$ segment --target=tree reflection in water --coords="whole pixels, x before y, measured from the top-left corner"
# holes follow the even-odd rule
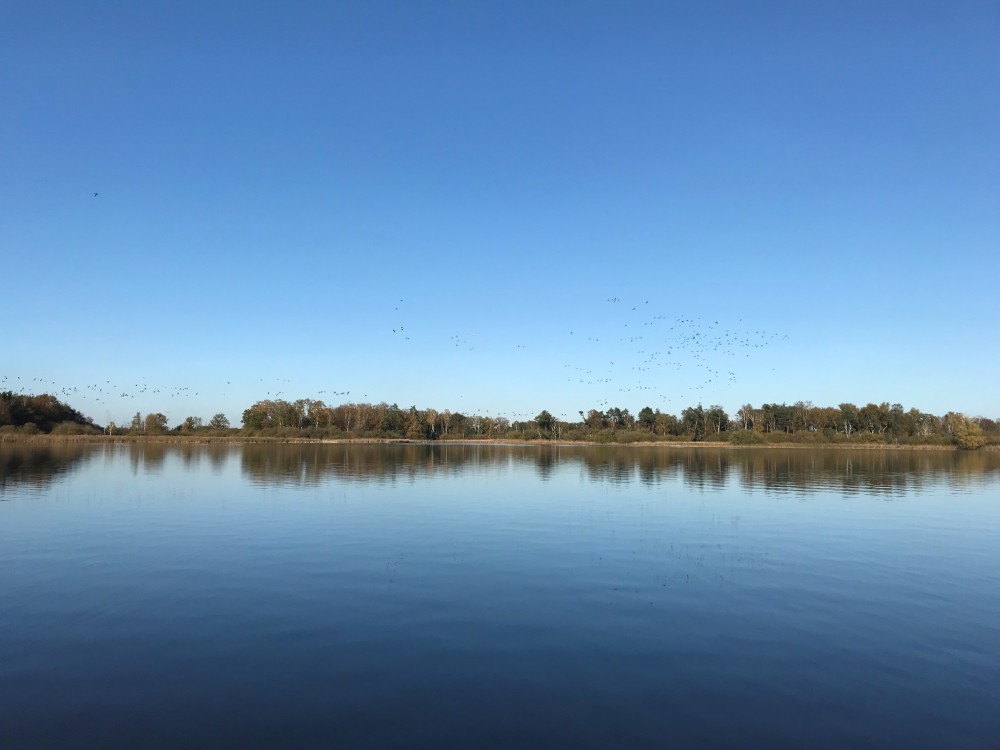
[[[0,445],[0,502],[9,498],[6,493],[21,489],[42,490],[46,488],[57,478],[67,474],[83,463],[94,451],[96,446],[83,443],[10,443]]]
[[[839,490],[847,494],[870,493],[890,498],[947,481],[952,487],[988,482],[1000,469],[1000,453],[874,449],[752,449],[647,447],[465,444],[216,444],[147,442],[91,444],[73,443],[0,443],[0,495],[19,487],[44,488],[56,478],[101,458],[108,461],[125,454],[133,473],[160,474],[167,463],[177,462],[190,471],[207,461],[214,472],[222,471],[229,460],[237,461],[245,478],[255,485],[313,486],[332,481],[393,483],[472,472],[500,471],[528,465],[545,481],[573,472],[582,472],[590,482],[659,484],[680,481],[693,490],[718,490],[728,486],[782,493],[807,493],[816,489]]]
[[[255,484],[315,485],[331,480],[392,483],[469,471],[496,471],[515,466],[532,466],[541,480],[550,480],[559,473],[583,470],[591,482],[659,484],[680,479],[687,487],[715,491],[734,483],[743,489],[806,493],[816,489],[838,489],[848,494],[867,492],[893,497],[945,481],[955,483],[983,481],[1000,469],[1000,454],[939,451],[815,449],[752,449],[580,446],[434,444],[376,445],[257,445],[244,446],[240,454],[243,473]]]

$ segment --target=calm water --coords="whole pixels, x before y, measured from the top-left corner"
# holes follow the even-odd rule
[[[1000,454],[861,451],[759,451],[453,446],[0,446],[0,747],[397,747],[992,748],[1000,748]]]

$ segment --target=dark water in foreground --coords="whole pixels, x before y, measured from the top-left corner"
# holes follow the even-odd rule
[[[0,446],[0,747],[395,747],[994,748],[1000,747],[1000,455],[877,451],[745,451],[457,446]]]

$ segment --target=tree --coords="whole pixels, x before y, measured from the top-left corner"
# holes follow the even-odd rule
[[[791,422],[792,431],[813,431],[815,427],[812,422],[811,417],[813,406],[812,401],[803,401],[799,400],[793,405],[792,424]]]
[[[279,399],[274,402],[273,418],[278,427],[302,427],[304,419],[304,404],[300,401],[293,403]]]
[[[761,408],[765,432],[774,432],[780,430],[786,432],[791,432],[793,423],[794,413],[793,407],[789,406],[784,403],[780,404],[768,404],[764,403]]]
[[[202,420],[200,417],[188,416],[179,427],[182,432],[192,432],[196,431],[202,427]]]
[[[210,419],[209,426],[213,429],[226,429],[230,428],[230,422],[224,413],[217,413]]]
[[[932,425],[929,416],[924,414],[915,408],[912,408],[902,416],[899,427],[900,431],[906,435],[918,437],[925,437],[932,433]]]
[[[472,429],[474,433],[478,436],[481,432],[483,428],[483,418],[479,415],[470,415],[468,418],[468,424]]]
[[[362,402],[360,402],[354,405],[355,417],[355,423],[357,427],[356,431],[360,434],[365,431],[370,410],[370,405]]]
[[[860,427],[860,423],[858,415],[858,409],[853,403],[841,403],[839,407],[841,415],[841,422],[845,435],[849,436]]]
[[[663,435],[673,434],[676,435],[682,433],[681,425],[677,417],[671,414],[661,412],[657,410],[655,416],[655,429],[658,434]]]
[[[606,423],[610,425],[613,431],[616,431],[617,427],[624,423],[627,410],[623,411],[618,407],[610,407],[605,413]]]
[[[956,444],[962,449],[973,450],[980,448],[985,444],[985,438],[979,423],[963,414],[950,412],[945,416],[945,422]]]
[[[254,430],[260,430],[272,426],[270,401],[260,401],[245,410],[242,415],[242,421],[245,429]]]
[[[91,426],[91,420],[49,394],[31,395],[7,391],[0,394],[0,425],[24,426],[31,422],[40,432],[50,432],[57,424],[70,423]]]
[[[168,419],[163,413],[151,413],[146,415],[144,422],[144,429],[146,433],[161,433],[167,431]]]
[[[535,418],[536,425],[537,425],[540,439],[545,434],[550,434],[554,426],[555,421],[552,415],[546,410],[542,410]]]
[[[305,399],[301,399],[294,402],[299,411],[299,428],[307,426],[319,426],[321,419],[326,408],[325,404],[322,400]]]
[[[891,405],[889,412],[889,429],[898,437],[903,428],[905,420],[905,414],[902,404],[896,403]]]
[[[625,429],[630,430],[634,429],[635,423],[635,417],[632,416],[627,408],[621,410],[621,424]]]
[[[706,416],[703,408],[700,404],[696,407],[689,407],[683,410],[681,417],[682,424],[685,432],[692,436],[693,440],[698,441],[704,439],[706,432]]]
[[[888,403],[883,402],[882,404],[878,405],[870,403],[858,410],[858,418],[863,426],[871,434],[876,434],[883,435],[889,426],[890,416],[890,408]]]
[[[711,426],[712,429],[718,434],[728,429],[729,425],[729,417],[721,405],[711,405],[705,415],[706,424]]]
[[[424,414],[416,409],[415,406],[411,406],[406,418],[406,430],[405,435],[408,439],[425,440],[431,438],[433,434],[431,428],[426,419]]]
[[[736,414],[736,416],[744,430],[750,431],[754,430],[756,418],[756,413],[752,404],[747,403],[740,407]]]
[[[595,409],[592,409],[588,411],[585,421],[587,427],[592,430],[599,430],[606,426],[606,421],[603,413]]]

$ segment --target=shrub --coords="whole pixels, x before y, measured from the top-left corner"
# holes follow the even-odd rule
[[[78,435],[91,434],[94,432],[93,428],[74,422],[65,421],[58,424],[52,429],[52,434],[57,435]]]
[[[735,445],[757,445],[764,444],[766,441],[760,434],[746,430],[729,433],[729,442]]]

